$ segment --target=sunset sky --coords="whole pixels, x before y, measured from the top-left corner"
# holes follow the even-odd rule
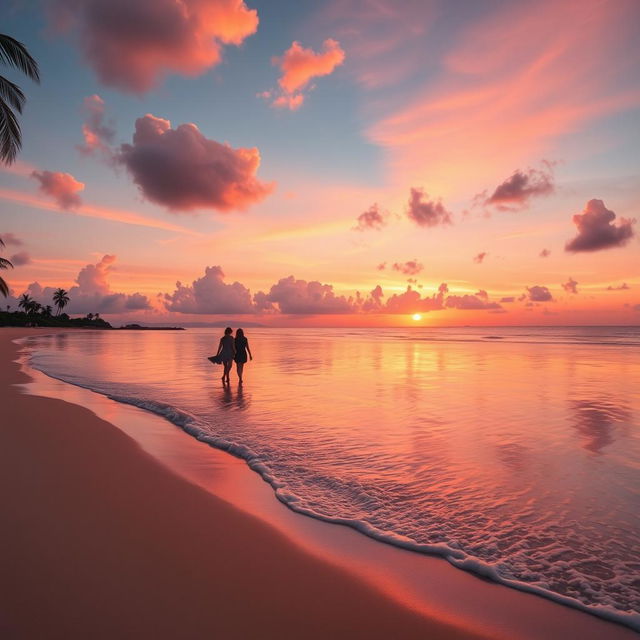
[[[1,30],[23,42],[41,66],[41,85],[3,66],[0,73],[21,85],[29,100],[22,119],[23,149],[14,165],[0,168],[0,236],[16,269],[3,273],[15,298],[25,291],[49,305],[52,287],[70,290],[69,313],[98,312],[111,322],[209,322],[225,318],[268,325],[416,326],[542,324],[639,324],[640,312],[640,3],[635,0],[296,0],[9,0]]]

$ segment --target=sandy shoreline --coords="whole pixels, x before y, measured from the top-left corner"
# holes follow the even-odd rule
[[[13,361],[18,347],[10,341],[34,330],[0,329],[0,385],[3,417],[0,438],[2,508],[6,524],[3,529],[0,631],[5,638],[137,637],[142,638],[364,637],[431,638],[521,637],[509,623],[473,626],[469,618],[451,623],[451,613],[432,605],[428,616],[411,601],[385,594],[382,585],[361,578],[353,567],[344,570],[308,551],[266,521],[238,508],[168,471],[122,432],[83,407],[56,399],[25,395],[15,384],[28,381]],[[636,637],[634,632],[537,598],[467,577],[460,582],[467,598],[498,596],[505,599],[503,609],[521,606],[525,618],[549,617],[548,633],[525,634],[529,637]]]

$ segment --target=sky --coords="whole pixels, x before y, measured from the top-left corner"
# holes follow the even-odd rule
[[[262,0],[7,0],[3,31],[24,43],[41,67],[40,85],[3,66],[0,73],[23,87],[28,103],[22,116],[23,148],[13,166],[0,166],[0,234],[14,269],[3,273],[12,291],[5,304],[14,307],[23,292],[48,305],[55,287],[70,291],[69,314],[97,313],[117,325],[124,322],[182,324],[225,321],[270,326],[636,325],[640,322],[640,63],[640,4],[635,0]]]

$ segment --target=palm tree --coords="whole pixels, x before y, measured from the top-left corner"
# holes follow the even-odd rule
[[[21,147],[21,129],[15,113],[21,114],[26,100],[21,88],[6,78],[0,75],[0,160],[8,165],[12,163]],[[17,69],[36,82],[40,81],[38,65],[28,52],[26,48],[22,43],[7,35],[0,33],[0,62]]]
[[[67,305],[70,299],[68,295],[68,292],[61,288],[59,288],[54,291],[53,296],[53,303],[57,306],[58,310],[57,316],[59,315],[64,307]]]
[[[5,297],[7,297],[9,293],[9,289],[8,285],[4,279],[0,277],[0,293]],[[4,258],[0,257],[0,269],[4,269],[13,268],[12,263],[8,260]],[[0,238],[0,247],[4,247],[4,242]]]
[[[42,308],[42,305],[38,302],[34,300],[32,300],[29,305],[28,313],[30,314],[34,314],[34,315],[40,312]]]
[[[33,300],[29,294],[25,293],[18,299],[18,307],[23,309],[27,314],[33,301]]]
[[[45,305],[47,306],[42,307],[41,312],[42,315],[46,317],[51,317],[53,309],[50,305]]]

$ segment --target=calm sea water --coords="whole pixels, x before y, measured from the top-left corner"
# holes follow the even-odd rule
[[[243,457],[275,488],[278,498],[302,513],[353,526],[388,543],[443,555],[456,566],[640,627],[640,329],[636,328],[351,329],[263,329],[246,331],[255,359],[246,366],[244,390],[233,373],[230,389],[221,387],[221,369],[205,359],[214,352],[220,332],[212,329],[177,332],[80,332],[29,339],[33,366],[50,375],[159,413],[199,439]]]

